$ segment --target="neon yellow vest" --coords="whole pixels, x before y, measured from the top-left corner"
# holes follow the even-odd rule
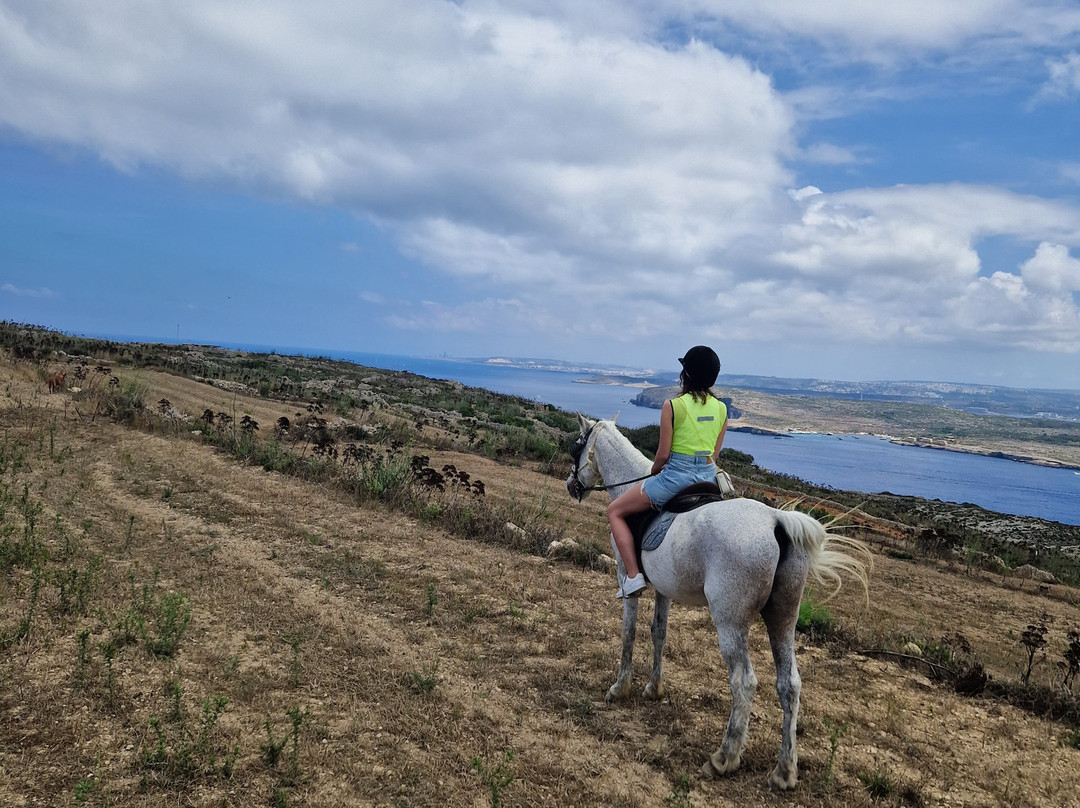
[[[674,425],[671,452],[694,456],[710,456],[714,450],[718,438],[727,418],[727,410],[725,404],[710,395],[704,404],[699,404],[690,393],[672,399]]]

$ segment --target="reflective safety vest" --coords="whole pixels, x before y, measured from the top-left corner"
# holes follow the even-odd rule
[[[727,409],[724,403],[710,395],[702,405],[690,393],[671,399],[674,424],[671,451],[680,454],[694,456],[708,456],[712,454],[727,417]]]

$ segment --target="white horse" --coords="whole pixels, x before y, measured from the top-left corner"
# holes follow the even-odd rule
[[[816,519],[796,511],[781,511],[751,499],[734,499],[706,505],[675,517],[660,547],[642,554],[643,569],[655,590],[652,675],[643,696],[660,699],[664,691],[662,656],[671,602],[709,607],[729,676],[733,704],[722,745],[702,767],[703,776],[733,772],[739,765],[746,741],[752,700],[758,683],[747,651],[748,628],[759,613],[765,621],[777,673],[776,689],[784,712],[779,760],[769,779],[769,786],[783,790],[794,788],[797,782],[796,732],[801,686],[795,655],[795,629],[807,574],[838,591],[843,571],[858,580],[868,594],[867,572],[872,560],[863,542],[829,533]],[[649,474],[651,464],[610,421],[593,422],[578,415],[581,433],[571,452],[575,465],[566,487],[579,500],[590,490],[609,490],[613,499]],[[636,632],[638,598],[623,599],[622,657],[617,680],[607,692],[607,700],[624,698],[630,691],[632,653]],[[862,556],[863,561],[836,549],[841,545]],[[619,576],[626,575],[622,559],[618,558]]]

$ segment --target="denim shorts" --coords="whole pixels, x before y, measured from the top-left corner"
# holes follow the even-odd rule
[[[643,490],[654,507],[660,508],[684,488],[698,482],[715,482],[717,469],[708,456],[699,457],[673,453],[659,474],[646,480],[643,484]]]

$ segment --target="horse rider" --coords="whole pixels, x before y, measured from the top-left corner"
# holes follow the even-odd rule
[[[696,482],[716,482],[716,458],[721,449],[727,425],[727,406],[709,392],[719,375],[720,361],[714,349],[698,344],[680,358],[680,395],[664,402],[661,415],[659,444],[649,478],[609,503],[607,514],[613,538],[626,571],[626,577],[616,594],[617,598],[639,596],[647,584],[638,566],[632,534],[625,517],[654,507],[659,509],[684,488]]]

